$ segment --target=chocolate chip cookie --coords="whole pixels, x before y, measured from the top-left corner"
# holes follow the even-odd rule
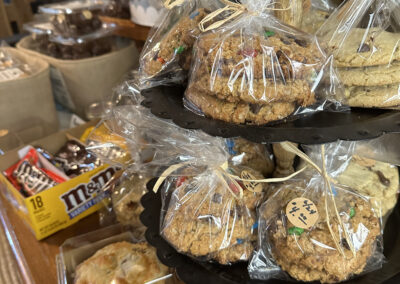
[[[364,158],[357,156],[353,156],[353,157],[349,164],[343,173],[342,173],[337,177],[337,181],[341,184],[347,186],[361,194],[369,197],[369,200],[376,213],[380,216],[385,216],[395,205],[397,201],[397,195],[399,191],[399,172],[397,167],[389,164],[370,159]]]
[[[361,86],[345,87],[345,95],[348,102],[350,106],[357,107],[368,107],[366,108],[381,107],[386,108],[398,106],[400,105],[400,99],[399,84],[390,84],[392,85],[376,86],[371,86],[369,87]]]
[[[385,65],[355,68],[338,68],[338,72],[341,80],[345,86],[365,86],[369,87],[376,86],[382,86],[394,84],[400,84],[400,62],[394,61],[396,62],[389,63]]]
[[[400,33],[393,33],[384,31],[377,28],[365,29],[359,28],[355,28],[349,32],[349,33],[343,42],[339,42],[344,39],[340,36],[331,40],[328,45],[335,57],[335,65],[338,67],[362,67],[369,66],[386,65],[393,61],[397,61],[400,60],[400,47],[398,43],[400,39]]]

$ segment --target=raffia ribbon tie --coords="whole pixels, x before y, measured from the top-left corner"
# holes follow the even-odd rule
[[[245,179],[238,176],[234,175],[229,172],[228,162],[224,162],[224,163],[212,170],[236,199],[241,199],[243,196],[243,190],[237,181],[251,182],[264,183],[274,183],[283,182],[291,179],[299,174],[305,170],[307,166],[295,172],[288,176],[280,178],[255,179]],[[165,180],[168,177],[174,172],[189,165],[191,162],[186,162],[184,163],[180,163],[170,166],[162,173],[153,187],[153,192],[157,193],[162,184]],[[233,192],[229,184],[233,184],[237,188],[239,192],[239,196]],[[250,190],[249,188],[245,190]]]
[[[165,0],[164,3],[165,8],[170,9],[175,8],[173,7],[181,5],[187,0]]]
[[[259,11],[253,11],[249,10],[247,6],[241,3],[236,2],[232,2],[228,0],[221,0],[226,6],[215,11],[205,16],[199,24],[199,29],[204,32],[217,28],[221,26],[225,23],[241,15],[246,12],[252,15],[258,15],[264,12],[265,10],[280,11],[291,10],[293,3],[293,1],[291,1],[289,6],[284,8],[275,8],[275,4],[278,4],[278,2],[267,3],[264,8]],[[220,15],[225,12],[231,12],[226,14],[228,15],[222,19],[217,21],[205,28],[205,25],[212,20]]]
[[[326,166],[325,155],[325,148],[322,144],[321,147],[322,169],[311,160],[306,154],[301,151],[291,143],[287,142],[280,143],[285,150],[295,154],[301,158],[319,172],[324,179],[325,184],[331,194],[325,194],[325,200],[326,222],[334,242],[337,248],[341,254],[345,257],[344,251],[332,229],[329,218],[328,198],[330,197],[334,207],[336,217],[337,217],[340,226],[345,234],[345,238],[352,252],[353,256],[355,256],[356,252],[352,242],[345,227],[343,223],[340,215],[338,211],[331,183],[335,184],[337,182],[332,178],[331,178],[327,172]]]

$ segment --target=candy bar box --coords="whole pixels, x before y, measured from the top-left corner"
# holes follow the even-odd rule
[[[102,200],[108,195],[102,188],[118,169],[101,163],[99,159],[86,151],[84,144],[79,139],[88,127],[93,126],[95,123],[88,123],[73,129],[59,132],[8,152],[0,158],[0,190],[13,205],[18,214],[27,222],[38,240],[42,239],[77,222],[81,219],[95,212],[103,206]]]

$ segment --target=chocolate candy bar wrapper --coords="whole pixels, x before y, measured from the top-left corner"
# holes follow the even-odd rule
[[[18,182],[22,185],[23,192],[29,196],[35,195],[37,193],[57,185],[57,183],[49,177],[46,173],[41,170],[36,166],[27,161],[22,161],[14,172],[14,176]]]
[[[97,167],[103,163],[97,157],[87,151],[82,143],[75,139],[73,140],[68,140],[55,156],[54,159],[56,166],[62,168],[67,176],[74,177],[80,175],[84,173],[92,170]]]
[[[34,148],[30,148],[25,156],[18,162],[3,172],[4,174],[17,189],[25,196],[30,196],[61,183],[65,182],[67,177],[63,175],[62,171],[57,172],[58,169],[54,168],[52,164],[50,163],[46,166],[44,162],[42,164],[41,160],[46,161],[46,157],[41,157],[41,154]],[[49,155],[44,149],[40,149],[41,152],[45,152]]]

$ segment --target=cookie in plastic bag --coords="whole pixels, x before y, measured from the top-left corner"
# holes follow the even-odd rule
[[[320,47],[316,37],[293,28],[282,23],[268,12],[268,1],[243,1],[247,10],[235,19],[205,33],[200,36],[194,48],[194,59],[188,88],[185,94],[185,106],[196,113],[216,119],[239,124],[247,123],[256,124],[263,124],[284,119],[292,115],[323,109],[328,99],[340,106],[340,93],[336,87],[336,75],[331,73],[329,66],[331,61]],[[322,87],[322,77],[329,87]]]
[[[248,267],[251,278],[259,279],[268,279],[272,278],[287,279],[291,277],[301,281],[319,281],[323,283],[335,283],[347,280],[357,275],[378,269],[382,266],[383,256],[382,227],[379,212],[371,206],[368,198],[357,193],[348,187],[340,186],[336,179],[350,163],[352,154],[354,150],[354,142],[340,142],[318,146],[306,146],[310,164],[314,162],[314,169],[310,169],[297,178],[276,187],[270,194],[268,200],[259,208],[259,226],[258,249],[254,255]]]
[[[258,204],[262,203],[264,186],[260,184],[261,192],[253,192],[248,190],[243,186],[243,198],[238,198],[239,192],[238,185],[225,181],[223,177],[212,171],[207,171],[202,174],[192,177],[184,176],[172,178],[164,187],[163,194],[172,193],[169,203],[164,202],[166,213],[162,221],[161,234],[166,240],[180,252],[202,260],[213,260],[223,264],[228,264],[248,260],[254,248],[256,221],[255,210]],[[256,178],[262,178],[261,174],[247,168],[246,170]]]
[[[390,164],[370,159],[356,155],[354,155],[346,169],[337,178],[338,182],[343,185],[351,188],[360,194],[369,197],[369,201],[371,205],[377,213],[379,217],[383,217],[389,213],[395,206],[398,200],[399,186],[399,171],[397,167]]]
[[[211,10],[216,9],[217,2],[212,1],[188,0],[179,5],[172,7],[165,15],[161,22],[155,29],[147,40],[140,58],[140,82],[142,88],[146,88],[159,85],[177,82],[183,82],[186,78],[191,64],[192,54],[192,48],[195,41],[200,34],[199,23]]]
[[[231,156],[230,160],[233,165],[239,165],[248,167],[262,173],[266,177],[270,176],[274,169],[274,162],[271,155],[267,149],[265,145],[252,142],[246,140],[242,138],[230,138],[226,140],[226,144],[228,148],[228,151]]]
[[[261,249],[255,256],[249,267],[251,275],[263,279],[273,277],[282,277],[280,269],[286,272],[292,277],[301,281],[320,281],[324,283],[334,283],[343,281],[368,270],[380,267],[382,258],[382,246],[380,221],[366,199],[349,191],[335,187],[335,205],[328,199],[329,216],[326,215],[325,194],[316,188],[289,183],[280,188],[259,210],[259,224]],[[319,216],[317,222],[307,229],[296,227],[288,218],[287,207],[296,198],[305,198],[315,204]],[[268,260],[259,268],[257,258],[264,258]],[[304,208],[305,204],[303,203],[292,209]],[[340,222],[334,207],[336,205],[340,218]],[[257,276],[257,269],[263,272]],[[329,218],[329,224],[325,221]]]
[[[372,108],[392,108],[400,105],[400,96],[399,92],[400,80],[400,66],[398,62],[400,58],[400,51],[397,45],[400,39],[399,18],[396,18],[396,14],[399,10],[400,4],[396,1],[354,0],[349,0],[336,9],[317,33],[319,38],[334,57],[334,63],[337,68],[337,72],[345,88],[345,95],[350,106]]]
[[[146,185],[150,178],[139,175],[133,174],[129,174],[124,176],[116,187],[113,191],[111,195],[112,206],[114,211],[116,215],[117,221],[124,225],[128,225],[132,226],[134,230],[135,236],[144,236],[145,228],[141,222],[139,218],[143,210],[140,200],[146,192]]]

